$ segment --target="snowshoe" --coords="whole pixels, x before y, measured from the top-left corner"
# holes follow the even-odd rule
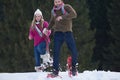
[[[77,76],[78,72],[77,70],[69,70],[68,73],[69,77],[76,76]]]
[[[47,78],[54,78],[58,76],[59,75],[56,75],[52,73],[50,74],[49,75],[48,73]]]
[[[58,73],[59,72],[54,70],[53,72],[47,75],[47,78],[54,78],[59,76]]]
[[[66,67],[67,65],[68,74],[71,78],[71,76],[76,76],[77,74],[77,72],[78,62],[75,67],[72,67],[72,57],[70,56],[68,56],[67,60],[67,64]]]

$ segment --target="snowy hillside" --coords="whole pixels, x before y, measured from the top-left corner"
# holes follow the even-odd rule
[[[96,71],[84,71],[83,73],[79,73],[77,77],[71,77],[73,78],[68,77],[68,76],[67,72],[60,72],[60,76],[63,78],[59,78],[61,77],[50,79],[52,78],[47,79],[49,78],[46,78],[46,74],[47,76],[48,72],[33,72],[19,73],[0,73],[0,80],[120,80],[120,73],[118,72],[112,72],[108,71],[110,72],[100,71],[98,71],[94,70]]]

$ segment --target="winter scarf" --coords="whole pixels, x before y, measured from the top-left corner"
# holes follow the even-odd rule
[[[58,6],[54,6],[52,10],[52,14],[55,16],[56,16],[56,12],[55,14],[56,10],[60,10],[61,8],[62,14],[66,14],[66,10],[64,8],[64,3],[63,3]]]

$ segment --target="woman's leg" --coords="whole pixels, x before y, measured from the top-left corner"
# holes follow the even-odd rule
[[[40,66],[41,65],[40,62],[40,54],[37,49],[37,45],[35,48],[34,46],[34,52],[35,62],[35,66]]]

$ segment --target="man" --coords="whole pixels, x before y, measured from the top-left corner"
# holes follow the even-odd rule
[[[51,12],[51,18],[49,24],[49,29],[53,28],[54,30],[54,37],[53,35],[54,41],[54,47],[53,62],[53,67],[54,69],[52,73],[47,75],[49,76],[47,77],[54,77],[58,76],[59,72],[59,61],[60,49],[64,41],[65,41],[67,45],[69,50],[71,51],[72,55],[72,70],[71,72],[73,76],[75,76],[77,71],[76,66],[78,53],[76,48],[75,41],[73,37],[72,26],[72,19],[77,17],[77,15],[74,9],[68,4],[64,4],[63,0],[54,0],[54,6]]]

